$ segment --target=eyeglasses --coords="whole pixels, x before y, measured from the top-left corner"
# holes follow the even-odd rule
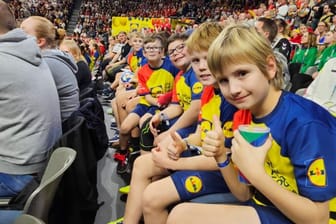
[[[144,47],[144,50],[147,51],[158,51],[162,49],[162,47],[158,47],[157,46],[153,47]]]
[[[181,53],[183,50],[185,46],[185,44],[183,43],[177,46],[176,47],[176,48],[168,50],[168,55],[171,56],[176,52],[177,53]]]

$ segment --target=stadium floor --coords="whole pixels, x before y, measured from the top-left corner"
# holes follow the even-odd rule
[[[125,185],[124,180],[116,173],[116,169],[117,163],[111,157],[116,149],[110,148],[109,147],[105,155],[98,163],[98,184],[97,186],[99,195],[98,200],[99,203],[103,203],[99,209],[96,215],[95,224],[105,224],[122,216],[124,212],[125,203],[120,200],[119,188]],[[115,133],[110,128],[110,121],[112,116],[107,113],[108,106],[103,105],[104,110],[105,114],[105,123],[107,128],[107,132],[110,138]]]

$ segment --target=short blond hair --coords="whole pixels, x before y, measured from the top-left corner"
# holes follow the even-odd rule
[[[209,48],[212,42],[213,42],[223,29],[221,25],[216,22],[206,22],[202,24],[199,27],[194,30],[185,43],[187,47],[189,53],[196,52],[204,51],[208,51]]]
[[[268,77],[267,66],[267,60],[269,57],[273,57],[277,65],[277,71],[275,77],[269,82],[277,89],[281,89],[284,83],[281,65],[277,60],[275,56],[272,48],[268,40],[257,32],[255,28],[244,24],[231,24],[226,27],[216,39],[210,47],[208,53],[208,57],[207,59],[209,68],[211,72],[216,78],[220,77],[225,67],[242,62],[245,62],[255,64],[266,77]]]

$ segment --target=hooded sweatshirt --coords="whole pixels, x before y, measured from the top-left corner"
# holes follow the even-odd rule
[[[49,151],[62,134],[59,102],[56,87],[47,64],[42,59],[41,53],[34,38],[28,37],[21,29],[15,29],[0,36],[0,75],[1,79],[0,84],[0,172],[11,174],[30,174],[38,172],[42,169],[45,164]]]
[[[42,51],[42,57],[44,58],[50,69],[56,85],[59,97],[60,102],[61,116],[62,121],[64,121],[71,116],[71,114],[79,108],[79,90],[75,74],[78,69],[76,63],[72,57],[68,54],[59,50],[55,49],[46,49]]]

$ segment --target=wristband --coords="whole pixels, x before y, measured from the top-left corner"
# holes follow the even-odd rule
[[[191,151],[196,153],[197,155],[201,155],[202,153],[202,147],[194,145],[187,144],[187,149]]]
[[[231,160],[231,153],[229,153],[227,154],[227,158],[224,162],[218,163],[217,162],[217,166],[220,168],[224,168],[228,166],[230,164]]]
[[[169,126],[170,122],[169,123],[169,119],[167,115],[163,113],[160,113],[160,120],[161,122],[165,122],[166,126]]]

